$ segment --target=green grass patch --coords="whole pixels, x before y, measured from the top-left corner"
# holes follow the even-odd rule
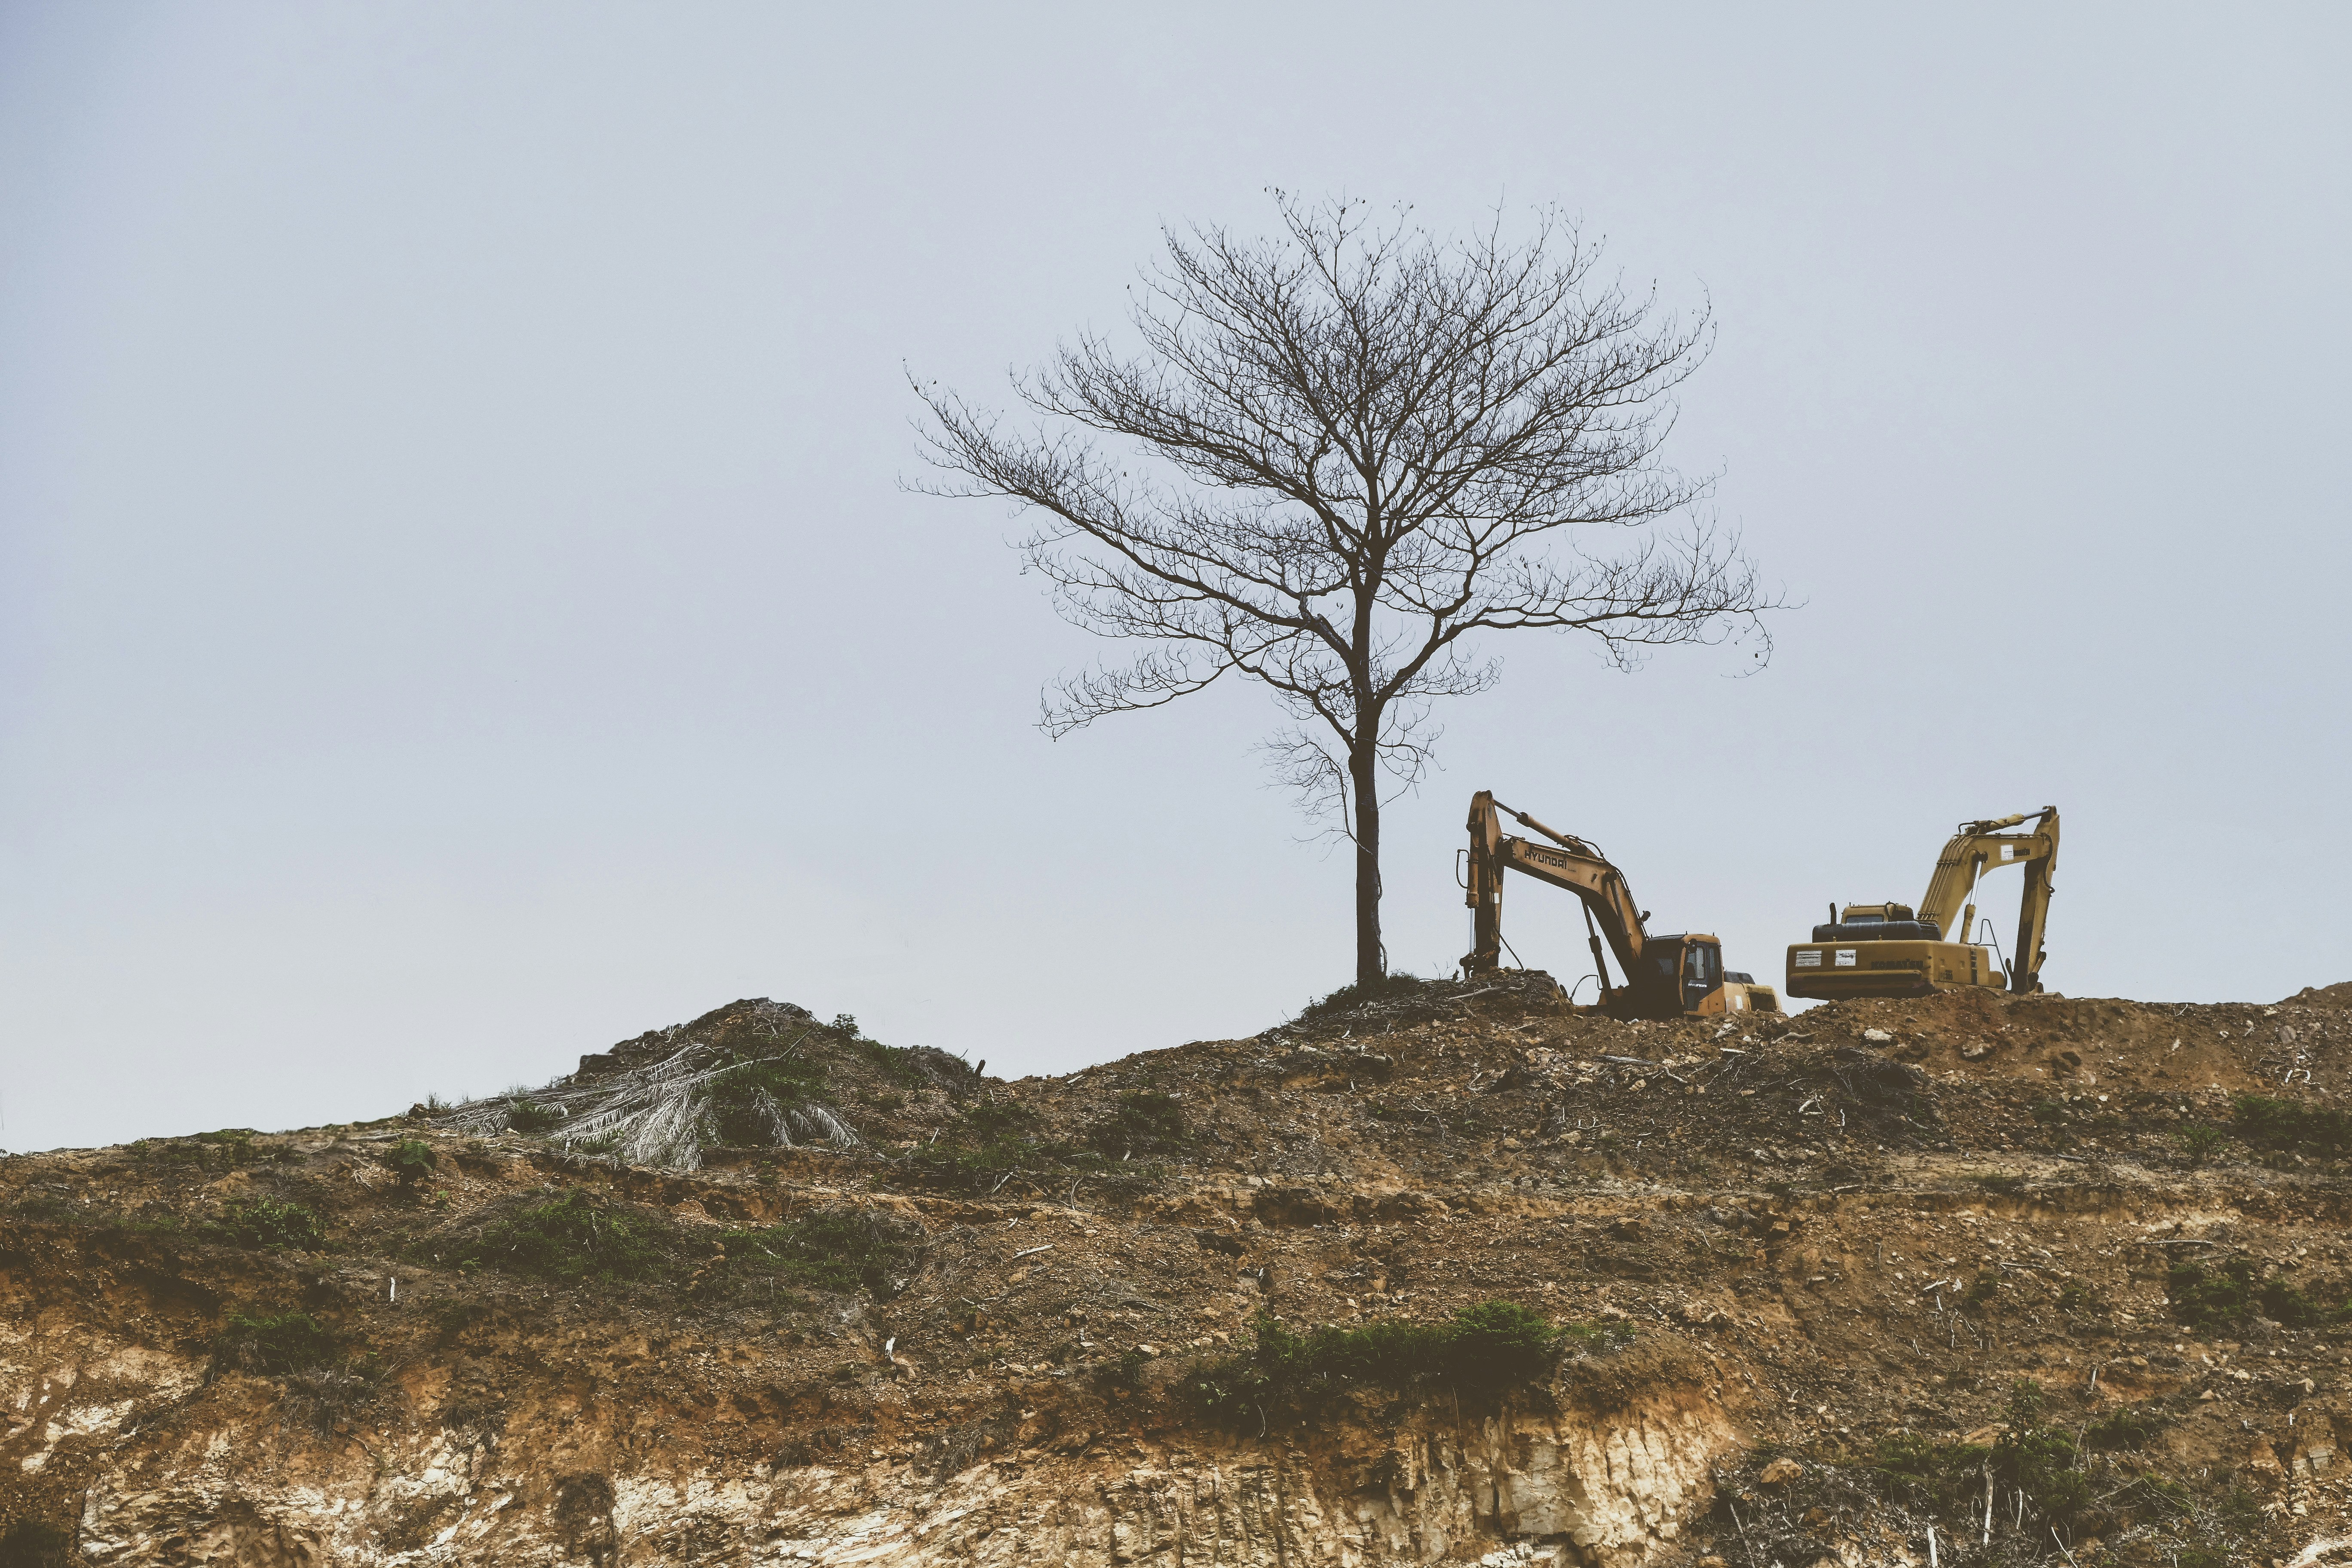
[[[2263,1096],[2238,1095],[2232,1100],[2231,1131],[2251,1148],[2275,1152],[2313,1152],[2330,1157],[2344,1154],[2352,1141],[2352,1113]]]
[[[2280,1271],[2263,1274],[2252,1259],[2240,1257],[2221,1259],[2210,1266],[2192,1258],[2173,1262],[2167,1273],[2168,1300],[2176,1321],[2202,1333],[2220,1333],[2229,1331],[2253,1315],[2260,1315],[2293,1328],[2313,1328],[2352,1321],[2352,1301],[2334,1303],[2314,1298]]]
[[[263,1197],[247,1200],[229,1200],[217,1216],[194,1228],[200,1238],[252,1249],[322,1251],[327,1246],[324,1220],[312,1209],[298,1203]]]
[[[456,1264],[531,1275],[567,1284],[587,1281],[642,1280],[659,1277],[673,1269],[675,1249],[666,1223],[618,1208],[583,1189],[575,1188],[523,1207],[483,1227],[451,1258]]]
[[[2027,1378],[2013,1384],[2005,1412],[2008,1430],[1990,1446],[1937,1442],[1912,1434],[1896,1434],[1880,1440],[1871,1465],[1891,1500],[1942,1515],[1967,1514],[1981,1498],[1987,1472],[1998,1483],[2021,1490],[2037,1516],[2062,1526],[2090,1504],[2090,1480],[2077,1468],[2078,1451],[2074,1438],[2063,1430],[2041,1423],[2043,1392],[2039,1384]]]
[[[1460,1309],[1450,1321],[1432,1324],[1394,1320],[1355,1329],[1326,1327],[1298,1334],[1265,1313],[1255,1321],[1252,1345],[1238,1353],[1198,1367],[1183,1380],[1183,1394],[1203,1415],[1233,1428],[1263,1430],[1270,1422],[1297,1416],[1351,1387],[1375,1387],[1402,1393],[1426,1384],[1490,1400],[1510,1390],[1548,1382],[1568,1346],[1613,1343],[1611,1329],[1573,1335],[1521,1305],[1497,1300]]]
[[[2089,1425],[2084,1430],[2083,1439],[2084,1447],[2097,1450],[2140,1449],[2160,1433],[2168,1423],[2159,1412],[2126,1405],[2114,1411]]]
[[[870,1210],[837,1209],[811,1214],[765,1228],[729,1230],[719,1238],[726,1254],[725,1280],[737,1286],[754,1279],[770,1279],[799,1287],[850,1295],[862,1289],[883,1300],[896,1293],[897,1276],[905,1273],[919,1243],[919,1235]]]
[[[1013,1101],[989,1100],[967,1108],[955,1129],[935,1142],[917,1148],[905,1158],[908,1173],[923,1184],[960,1194],[982,1194],[999,1190],[1015,1176],[1026,1173],[1045,1180],[1061,1169],[1078,1150],[1034,1136],[1041,1121],[1035,1112]],[[1089,1155],[1095,1163],[1101,1163],[1100,1155]]]
[[[910,1087],[919,1087],[930,1081],[930,1077],[912,1050],[859,1037],[852,1043],[866,1061],[891,1080]]]

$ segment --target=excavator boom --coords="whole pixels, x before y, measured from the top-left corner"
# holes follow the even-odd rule
[[[2009,981],[2011,991],[2023,994],[2038,989],[2059,828],[2057,810],[2053,805],[2035,813],[1962,824],[1940,854],[1917,914],[1921,921],[1934,923],[1948,942],[1969,942],[1973,936],[1973,892],[1979,878],[1986,870],[2014,864],[2023,867],[2025,881]],[[2024,834],[2005,831],[2025,823],[2031,814],[2035,826]]]
[[[1465,963],[1480,969],[1499,963],[1502,871],[1515,869],[1577,895],[1625,974],[1632,975],[1639,964],[1646,937],[1642,912],[1633,899],[1622,873],[1591,843],[1552,829],[1496,801],[1489,791],[1475,795],[1467,825],[1471,841],[1468,877],[1470,902],[1474,910],[1474,952]],[[1502,834],[1499,816],[1504,813],[1553,842],[1554,848]]]
[[[1486,973],[1502,966],[1500,910],[1505,871],[1516,871],[1575,894],[1582,906],[1603,1008],[1630,1016],[1667,1017],[1729,1010],[1780,1011],[1777,994],[1769,987],[1722,973],[1719,945],[1713,937],[1695,934],[1654,938],[1646,931],[1646,914],[1633,899],[1623,874],[1591,843],[1552,828],[1481,792],[1475,795],[1467,824],[1470,844],[1464,883],[1474,915],[1473,951],[1462,960],[1465,973]],[[1504,835],[1501,817],[1505,814],[1549,843]],[[1604,939],[1627,983],[1612,988],[1602,952]]]
[[[1793,995],[1822,997],[1916,994],[1969,985],[2001,986],[2019,995],[2040,991],[2048,911],[2059,836],[2058,812],[2048,805],[2038,812],[1962,823],[1940,853],[1916,911],[1898,904],[1850,906],[1813,931],[1813,942],[1790,946],[1787,986]],[[1977,942],[1975,889],[1983,872],[2013,864],[2022,867],[2024,885],[2015,942],[2005,973]]]

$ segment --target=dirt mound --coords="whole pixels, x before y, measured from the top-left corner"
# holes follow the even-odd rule
[[[2352,1442],[2352,984],[2264,1005],[2180,1005],[1985,993],[1826,1005],[1798,1017],[1627,1024],[1570,1011],[1547,975],[1346,993],[1256,1037],[1150,1051],[1064,1077],[1004,1082],[784,1004],[750,999],[607,1049],[532,1094],[307,1133],[224,1132],[0,1162],[1,1530],[64,1532],[87,1561],[769,1562],[988,1563],[1082,1562],[1685,1563],[1925,1562],[1930,1527],[1948,1563],[2257,1563],[2348,1531],[2342,1445]],[[1475,1331],[1551,1369],[1498,1391],[1435,1350]]]
[[[797,1005],[743,999],[684,1025],[648,1033],[581,1058],[576,1072],[535,1089],[447,1108],[419,1106],[411,1112],[439,1132],[478,1134],[509,1131],[551,1138],[566,1150],[684,1170],[752,1150],[806,1145],[846,1150],[861,1142],[841,1108],[855,1102],[878,1132],[900,1132],[947,1116],[979,1086],[973,1065],[933,1047],[893,1047],[864,1037],[854,1017],[844,1016],[825,1025]]]

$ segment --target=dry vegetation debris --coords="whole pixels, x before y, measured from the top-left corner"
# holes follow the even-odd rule
[[[12,1320],[194,1360],[204,1378],[102,1442],[13,1424],[0,1462],[27,1479],[0,1525],[50,1530],[113,1453],[261,1408],[280,1447],[344,1436],[379,1449],[423,1426],[593,1448],[604,1477],[685,1447],[710,1464],[898,1462],[943,1477],[992,1462],[1111,1466],[1211,1443],[1315,1444],[1460,1407],[1612,1409],[1666,1373],[1736,1419],[1748,1449],[1724,1457],[1685,1554],[1746,1565],[1918,1554],[1932,1524],[1948,1563],[2263,1563],[2345,1527],[2352,1422],[2352,986],[2246,1007],[1969,995],[1820,1006],[1797,1018],[1625,1024],[1570,1012],[1545,976],[1342,994],[1261,1036],[1143,1053],[1062,1078],[1003,1082],[778,1003],[747,1001],[587,1058],[572,1075],[528,1094],[352,1126],[277,1135],[242,1130],[0,1162],[0,1283]]]

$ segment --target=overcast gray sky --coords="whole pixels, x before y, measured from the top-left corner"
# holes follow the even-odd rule
[[[1770,977],[1829,900],[1914,899],[1954,821],[2059,804],[2066,824],[2045,981],[2068,994],[2265,999],[2348,977],[2345,502],[2352,14],[2342,7],[936,7],[10,4],[0,12],[0,1143],[18,1149],[387,1114],[415,1100],[541,1080],[615,1039],[760,994],[1030,1073],[1264,1026],[1350,973],[1348,858],[1317,846],[1249,752],[1274,711],[1239,688],[1051,743],[1031,728],[1041,682],[1094,654],[1018,573],[1003,510],[902,493],[916,459],[902,363],[981,396],[1081,327],[1112,328],[1164,222],[1272,226],[1265,186],[1410,203],[1436,229],[1556,202],[1670,305],[1712,304],[1720,334],[1669,448],[1792,596],[1769,670],[1740,680],[1738,652],[1671,653],[1630,679],[1559,639],[1506,641],[1504,685],[1449,714],[1439,772],[1390,814],[1386,910],[1395,963],[1442,971],[1468,945],[1453,864],[1467,796],[1480,786],[1610,849],[1664,927],[1718,930],[1731,964]],[[1514,948],[1569,978],[1584,969],[1573,901],[1524,885],[1506,906]]]

